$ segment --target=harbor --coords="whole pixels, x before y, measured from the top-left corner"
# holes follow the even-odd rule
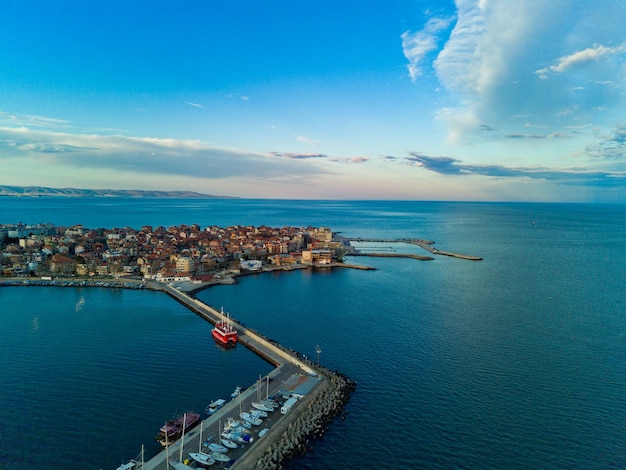
[[[322,436],[324,429],[342,410],[356,384],[345,376],[321,367],[301,354],[284,348],[275,342],[246,327],[229,316],[227,320],[224,313],[169,285],[163,284],[160,289],[204,319],[217,326],[226,320],[237,332],[238,343],[252,351],[277,368],[245,389],[238,386],[227,402],[171,443],[167,442],[162,451],[145,462],[135,459],[118,467],[126,469],[166,470],[170,468],[202,468],[191,456],[207,458],[210,465],[225,465],[233,469],[280,469],[285,460],[307,451],[310,440]],[[273,404],[255,424],[244,428],[248,412],[252,413],[260,403]],[[217,455],[215,450],[226,438],[236,434],[240,439],[235,448],[223,448],[223,456]]]

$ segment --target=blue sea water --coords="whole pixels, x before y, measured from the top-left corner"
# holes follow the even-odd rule
[[[187,224],[214,225],[327,226],[350,237],[431,239],[439,249],[484,257],[478,262],[442,257],[426,262],[409,259],[353,258],[348,261],[377,267],[376,272],[344,269],[274,273],[243,277],[237,285],[213,287],[197,294],[202,301],[225,308],[242,321],[290,347],[315,358],[315,345],[321,346],[320,362],[353,378],[359,384],[348,405],[346,419],[336,421],[309,454],[293,461],[290,468],[554,468],[626,468],[626,205],[454,203],[428,202],[1,198],[0,223],[49,221],[61,226],[81,223],[89,228]],[[113,468],[137,454],[142,444],[154,452],[153,436],[163,421],[178,412],[203,408],[212,398],[225,397],[237,385],[248,385],[271,367],[243,348],[225,352],[214,347],[207,324],[162,293],[133,291],[22,287],[0,290],[0,468]],[[376,249],[422,253],[415,247],[377,244]]]

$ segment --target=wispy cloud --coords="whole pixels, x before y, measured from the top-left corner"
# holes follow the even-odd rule
[[[449,141],[462,144],[485,140],[501,139],[503,135],[524,133],[519,116],[532,116],[535,123],[545,127],[548,134],[561,132],[568,125],[594,121],[599,124],[598,108],[606,109],[607,120],[611,117],[610,111],[622,110],[626,101],[624,74],[626,67],[626,29],[621,18],[626,18],[626,3],[610,0],[598,5],[581,0],[521,0],[514,2],[502,2],[478,0],[456,0],[456,22],[448,39],[440,50],[432,64],[443,90],[447,93],[446,105],[436,112],[436,118],[447,126]],[[501,132],[483,132],[496,127]],[[537,80],[538,76],[546,78],[551,80]],[[599,83],[607,83],[601,90]],[[603,24],[602,28],[589,26]],[[421,60],[425,57],[416,53]]]
[[[414,80],[422,74],[421,65],[427,55],[438,48],[439,35],[448,29],[455,17],[431,17],[422,30],[415,32],[407,31],[401,35],[403,52],[409,63],[407,66],[411,79]]]
[[[304,143],[311,145],[315,145],[315,144],[319,143],[319,142],[304,136],[298,135],[295,139],[296,141]]]
[[[25,114],[14,114],[0,111],[0,123],[12,126],[26,126],[42,128],[65,128],[70,126],[70,122],[66,120],[42,116]]]
[[[604,186],[616,184],[616,179],[620,180],[626,176],[626,171],[591,171],[587,168],[575,167],[566,169],[534,166],[520,167],[508,167],[501,165],[477,165],[465,164],[460,160],[450,157],[432,157],[417,153],[413,153],[405,159],[410,163],[419,167],[442,175],[461,176],[475,175],[499,178],[524,178],[548,180],[565,184],[575,184]]]
[[[622,54],[626,52],[626,44],[621,44],[620,46],[612,47],[607,47],[602,45],[598,45],[558,58],[555,64],[547,67],[536,70],[535,72],[541,79],[548,79],[548,72],[561,73],[571,68],[580,66],[591,62],[598,61],[601,57],[617,54]]]
[[[614,129],[611,133],[605,134],[599,134],[596,141],[590,143],[585,147],[584,152],[579,153],[579,156],[584,156],[589,157],[595,160],[609,160],[626,162],[626,125],[622,125]]]
[[[119,135],[75,134],[21,128],[0,127],[0,159],[19,159],[36,164],[40,158],[46,158],[46,162],[70,168],[104,168],[140,174],[175,175],[202,178],[250,177],[261,178],[292,177],[296,175],[324,174],[325,170],[302,161],[308,157],[298,158],[297,154],[270,154],[215,147],[196,140],[166,139],[146,137],[128,137]],[[326,158],[323,154],[317,158]],[[316,158],[311,155],[307,158]]]
[[[334,157],[330,159],[331,161],[340,163],[355,164],[360,164],[365,163],[369,161],[369,157],[365,156],[357,156],[355,157]]]
[[[284,158],[300,160],[311,159],[328,158],[328,156],[323,154],[303,154],[299,153],[279,152],[270,152],[271,155]]]
[[[190,106],[199,108],[203,108],[204,107],[200,104],[188,101],[186,101],[186,105],[187,104]]]

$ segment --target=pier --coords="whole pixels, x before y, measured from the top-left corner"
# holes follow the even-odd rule
[[[262,426],[252,428],[251,433],[254,440],[228,452],[231,462],[230,468],[235,470],[254,469],[280,469],[285,460],[306,452],[310,440],[322,436],[324,429],[342,410],[356,384],[346,377],[312,362],[300,354],[290,350],[239,323],[231,318],[232,323],[238,332],[238,342],[277,367],[257,383],[252,385],[196,427],[145,463],[142,468],[140,462],[134,467],[149,470],[168,470],[168,462],[183,462],[189,460],[189,453],[202,449],[202,442],[210,437],[219,443],[220,427],[228,418],[239,419],[239,412],[250,410],[252,402],[268,396],[285,394],[295,390],[304,382],[306,391],[289,412],[283,415],[279,409],[269,413]],[[213,324],[223,320],[222,313],[191,296],[167,284],[161,284],[160,289],[204,319]],[[266,434],[259,438],[260,429],[267,429]],[[191,460],[190,469],[195,464]]]
[[[358,238],[351,238],[341,237],[343,241],[348,243],[348,250],[347,255],[352,256],[390,257],[411,258],[421,260],[433,260],[434,258],[427,256],[422,256],[411,254],[389,253],[378,253],[370,252],[364,253],[350,244],[350,242],[383,243],[403,243],[415,245],[425,250],[434,255],[440,255],[474,261],[484,260],[482,257],[461,254],[437,249],[433,246],[435,242],[431,240],[419,239],[380,239]]]

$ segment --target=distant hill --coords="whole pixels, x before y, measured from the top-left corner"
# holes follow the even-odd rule
[[[150,198],[232,198],[228,196],[220,196],[210,195],[189,191],[164,191],[140,190],[91,189],[61,188],[54,188],[34,186],[10,186],[0,185],[0,196],[21,196],[30,197],[47,196],[70,197],[127,197]]]

